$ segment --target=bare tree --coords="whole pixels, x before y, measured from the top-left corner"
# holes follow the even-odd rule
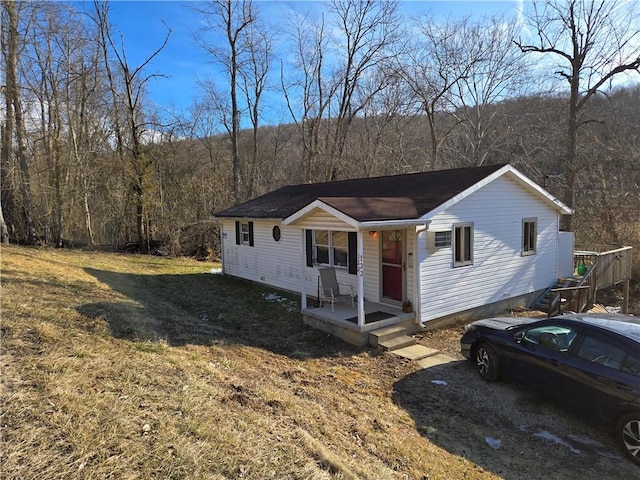
[[[111,52],[115,55],[117,68],[122,80],[122,84],[118,85],[115,80],[115,76],[110,75],[110,89],[112,94],[114,105],[123,105],[127,136],[126,142],[131,188],[135,201],[136,232],[139,251],[148,251],[151,238],[147,208],[148,204],[148,191],[153,164],[153,160],[144,149],[145,136],[148,132],[148,127],[153,123],[145,119],[143,108],[143,102],[146,84],[152,79],[164,76],[160,74],[145,74],[145,70],[153,60],[166,46],[171,34],[171,29],[169,29],[161,45],[156,49],[138,66],[130,67],[122,35],[118,46],[114,42],[108,22],[108,7],[104,4],[96,4],[98,23],[102,30],[102,36],[108,43]],[[121,141],[125,144],[125,139],[122,135]],[[115,116],[119,113],[116,109]]]
[[[23,2],[8,0],[3,0],[2,5],[7,21],[3,52],[6,68],[6,84],[7,112],[12,111],[8,116],[6,126],[12,126],[14,131],[5,130],[5,139],[7,143],[2,147],[7,149],[6,154],[10,156],[13,152],[11,136],[15,134],[17,156],[20,174],[19,179],[21,198],[22,219],[24,224],[25,240],[27,244],[36,244],[36,232],[32,208],[31,177],[26,146],[26,131],[20,86],[18,78],[18,52],[20,48],[19,15]]]
[[[241,164],[239,148],[239,140],[241,113],[238,90],[240,72],[244,58],[246,44],[244,38],[249,28],[256,20],[253,10],[253,4],[251,0],[215,0],[195,9],[203,15],[207,27],[196,35],[197,43],[222,66],[228,76],[229,86],[230,122],[224,124],[228,132],[231,145],[234,199],[237,204],[240,200],[241,172]],[[207,41],[207,30],[212,28],[224,32],[226,45],[223,49],[218,45]]]
[[[9,235],[7,225],[6,225],[2,209],[2,203],[0,200],[0,243],[3,244],[9,244]]]
[[[585,107],[600,89],[610,84],[620,75],[640,71],[640,21],[636,10],[637,2],[620,2],[613,0],[546,0],[534,3],[533,14],[527,19],[534,35],[531,41],[520,39],[515,43],[523,52],[541,54],[556,60],[555,73],[568,83],[569,93],[566,117],[567,121],[566,144],[562,167],[565,182],[564,201],[569,207],[574,207],[579,174],[584,167],[584,160],[578,149],[578,136],[580,128],[594,120],[586,115]],[[569,218],[566,227],[570,230],[572,226]]]
[[[305,180],[331,180],[349,175],[345,160],[345,150],[346,142],[354,120],[388,83],[388,77],[376,74],[390,58],[392,45],[398,38],[397,1],[355,0],[332,0],[329,10],[335,27],[328,36],[324,16],[314,23],[308,17],[295,19],[293,35],[296,47],[296,59],[293,66],[297,73],[293,75],[294,80],[286,82],[283,69],[282,82],[290,112],[302,134],[304,144]],[[314,164],[319,157],[323,160],[320,168]],[[294,98],[297,92],[300,99]]]
[[[12,98],[9,94],[8,88],[5,86],[2,91],[4,99],[4,104],[5,110],[4,121],[1,126],[0,173],[0,211],[2,211],[0,228],[2,237],[2,243],[9,243],[9,228],[2,207],[2,204],[11,216],[15,216],[15,195],[12,171],[13,153],[13,138],[14,128]],[[5,66],[9,66],[9,26],[8,13],[3,2],[0,14],[1,24],[0,37],[0,44],[2,56]],[[15,223],[17,219],[13,221],[9,221],[10,224]]]
[[[409,124],[420,122],[415,115],[411,92],[404,81],[397,76],[384,70],[380,70],[376,75],[385,75],[385,88],[376,95],[363,110],[361,116],[355,120],[346,145],[346,159],[351,166],[351,171],[354,176],[365,177],[388,174],[407,173],[415,170],[414,158],[411,152],[412,148],[407,149],[405,143],[406,135],[414,136],[410,130]],[[379,83],[378,79],[372,77],[371,81],[374,85]]]
[[[74,13],[66,4],[50,3],[41,5],[33,19],[28,52],[32,57],[31,74],[24,77],[33,98],[33,106],[38,105],[37,122],[39,129],[36,141],[32,140],[32,155],[34,163],[39,166],[40,193],[39,200],[40,209],[50,212],[41,222],[42,235],[46,243],[61,247],[63,243],[63,238],[71,220],[72,206],[74,197],[71,192],[74,177],[69,160],[65,142],[70,120],[65,114],[72,100],[69,95],[73,85],[77,79],[72,70],[72,63],[83,57],[84,37],[83,27],[77,25]]]
[[[456,85],[468,76],[470,70],[477,61],[477,50],[465,36],[469,31],[469,18],[465,17],[454,21],[449,19],[443,23],[438,23],[431,15],[424,15],[414,20],[415,35],[407,35],[408,41],[394,63],[394,71],[403,78],[415,96],[418,110],[425,114],[428,121],[431,154],[422,167],[427,170],[439,168],[438,150],[452,132],[463,120],[458,119],[452,123],[440,125],[438,120],[446,117],[442,114],[453,111],[458,105],[454,94]]]
[[[256,20],[247,28],[247,35],[242,37],[247,58],[239,72],[242,79],[241,86],[247,105],[247,109],[252,128],[252,137],[250,155],[246,196],[250,198],[254,196],[259,173],[259,136],[263,94],[268,85],[268,79],[272,58],[273,38],[270,32]]]
[[[281,63],[281,83],[288,109],[294,122],[298,129],[302,144],[301,157],[301,181],[309,182],[317,178],[316,163],[320,153],[320,129],[333,92],[326,83],[325,53],[327,46],[324,16],[317,22],[312,22],[309,17],[296,15],[292,21],[292,32],[293,58],[292,73],[285,74],[285,66]]]
[[[467,24],[457,31],[467,46],[469,64],[464,69],[465,74],[456,81],[454,91],[458,108],[451,113],[462,127],[456,131],[461,134],[464,140],[464,147],[462,151],[456,151],[455,156],[460,159],[460,166],[476,165],[480,167],[511,143],[512,126],[518,117],[511,117],[508,109],[503,108],[502,102],[506,99],[516,97],[527,91],[529,70],[524,54],[512,42],[518,28],[516,21],[499,18],[493,18]]]
[[[334,181],[339,174],[340,168],[346,168],[338,163],[343,160],[345,143],[353,121],[380,91],[388,85],[386,75],[376,75],[376,70],[381,69],[391,56],[391,47],[399,38],[399,19],[397,13],[397,2],[392,0],[377,1],[373,0],[332,0],[330,10],[335,14],[337,30],[341,34],[336,43],[336,52],[345,52],[338,56],[338,67],[333,76],[335,84],[336,97],[331,106],[332,129],[328,154],[328,163],[325,168],[325,179]]]

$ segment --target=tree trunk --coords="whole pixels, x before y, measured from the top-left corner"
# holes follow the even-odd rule
[[[4,5],[8,20],[8,38],[6,64],[7,97],[11,99],[11,105],[15,121],[15,135],[17,146],[17,153],[20,171],[20,186],[22,197],[22,214],[25,232],[25,240],[27,244],[32,245],[36,243],[36,233],[32,216],[30,174],[26,155],[25,136],[26,135],[17,76],[18,29],[18,21],[15,1],[4,1]]]
[[[8,245],[9,243],[9,238],[8,229],[4,219],[4,217],[2,209],[2,204],[0,200],[0,243],[3,244]]]
[[[0,149],[0,214],[2,212],[2,205],[8,213],[9,223],[15,225],[15,204],[13,180],[12,175],[13,135],[14,124],[13,117],[13,110],[10,95],[5,94],[5,110],[6,108],[5,124],[1,127],[2,139],[2,145]],[[9,228],[2,213],[2,242],[9,244]],[[2,32],[2,50],[3,58],[7,58],[8,54],[6,38],[4,32]]]

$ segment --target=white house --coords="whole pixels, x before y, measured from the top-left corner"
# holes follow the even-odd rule
[[[215,214],[221,225],[223,273],[261,283],[300,294],[304,322],[353,342],[364,345],[369,331],[400,322],[414,331],[455,318],[472,318],[515,306],[529,304],[560,277],[572,274],[573,235],[568,232],[559,232],[560,216],[573,213],[570,209],[510,165],[494,165],[401,175],[287,186]],[[357,296],[354,309],[350,302],[335,309],[317,307],[319,281],[318,268],[335,267],[339,282],[350,285]]]

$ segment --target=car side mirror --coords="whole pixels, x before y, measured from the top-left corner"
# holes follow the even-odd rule
[[[535,351],[536,349],[537,342],[533,341],[530,337],[527,337],[527,330],[522,330],[514,335],[514,339],[517,343],[525,346],[528,350]]]

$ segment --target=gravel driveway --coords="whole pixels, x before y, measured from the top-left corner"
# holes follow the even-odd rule
[[[419,432],[448,451],[464,457],[483,468],[489,470],[506,479],[532,480],[536,479],[627,480],[640,477],[640,469],[624,456],[611,437],[582,420],[530,391],[503,382],[487,383],[480,379],[471,364],[463,360],[459,352],[459,342],[462,326],[426,334],[419,342],[459,360],[453,363],[419,370],[395,383],[394,401],[411,414]]]

